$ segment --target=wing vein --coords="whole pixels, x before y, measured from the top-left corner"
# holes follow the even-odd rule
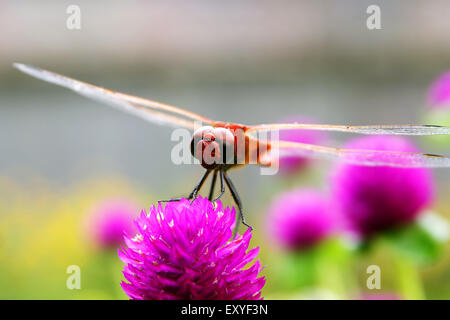
[[[280,141],[272,147],[277,148],[279,157],[288,156],[294,156],[343,161],[350,164],[369,166],[386,166],[408,168],[431,167],[429,168],[450,167],[450,158],[438,155],[393,151],[368,150],[364,149],[345,149],[314,145],[295,142]],[[277,152],[272,153],[277,155]]]
[[[181,126],[193,130],[196,126],[193,121],[211,124],[212,120],[201,116],[183,109],[155,101],[126,94],[117,92],[74,79],[63,75],[29,65],[14,63],[14,67],[27,74],[47,82],[55,84],[69,89],[79,94],[94,100],[102,102],[106,104],[154,123],[177,127]]]
[[[377,125],[355,126],[336,125],[316,124],[302,124],[298,123],[286,124],[276,124],[268,124],[249,126],[248,133],[254,133],[263,131],[278,130],[291,130],[295,129],[328,131],[364,134],[403,135],[450,135],[450,127],[433,125]]]

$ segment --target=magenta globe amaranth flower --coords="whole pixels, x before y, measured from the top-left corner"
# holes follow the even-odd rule
[[[412,222],[431,202],[433,194],[433,181],[430,169],[424,168],[405,168],[381,166],[360,166],[341,163],[336,165],[332,179],[332,191],[334,202],[347,222],[349,228],[359,236],[368,237],[377,232]],[[408,152],[418,152],[417,148],[408,140],[402,137],[384,136],[368,136],[352,140],[346,147],[352,149],[384,150]]]
[[[430,108],[441,109],[450,109],[450,70],[448,70],[435,79],[429,87],[427,99],[427,103]]]
[[[93,208],[86,221],[88,233],[93,244],[97,247],[105,249],[110,248],[117,248],[124,243],[123,238],[124,231],[130,233],[134,231],[133,220],[137,212],[137,206],[132,202],[126,199],[114,198],[102,200]]]
[[[296,142],[310,144],[319,144],[323,142],[326,138],[326,133],[322,131],[313,130],[297,129],[292,130],[281,130],[279,134],[279,139],[285,141]],[[279,167],[281,173],[289,174],[302,169],[312,160],[304,157],[294,156],[283,156],[279,158]],[[313,123],[312,119],[296,116],[298,117],[290,117],[281,122],[288,123]]]
[[[311,247],[317,244],[329,236],[335,230],[335,219],[331,210],[328,199],[319,191],[307,189],[297,189],[280,194],[273,202],[269,208],[267,219],[267,226],[269,234],[274,238],[276,242],[289,249],[303,249]]]
[[[165,205],[152,206],[147,214],[144,210],[135,222],[138,232],[135,236],[125,236],[126,248],[119,250],[120,259],[126,264],[123,272],[127,282],[123,281],[121,285],[131,299],[181,299],[190,300],[203,299],[232,300],[261,298],[261,290],[265,283],[265,277],[257,277],[262,269],[259,260],[252,263],[259,251],[259,247],[247,251],[251,237],[250,229],[242,235],[238,235],[231,241],[232,229],[235,223],[235,211],[228,208],[223,209],[221,202],[217,202],[216,209],[208,199],[200,197],[191,204],[189,200],[184,199],[178,202],[170,202]],[[245,267],[252,262],[249,268]]]

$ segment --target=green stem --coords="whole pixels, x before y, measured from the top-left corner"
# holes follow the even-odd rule
[[[421,277],[419,272],[417,268],[411,261],[397,252],[394,256],[394,260],[396,276],[396,284],[398,292],[401,294],[402,298],[409,300],[421,300],[425,299],[425,295],[424,291]]]

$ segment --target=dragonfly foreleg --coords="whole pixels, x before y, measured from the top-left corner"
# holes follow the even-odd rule
[[[212,170],[207,170],[194,188],[188,197],[188,199],[192,199],[191,204],[195,201],[198,196],[198,193],[202,187],[204,183],[209,175],[211,171]]]
[[[215,202],[219,200],[223,195],[225,192],[224,173],[225,174],[223,169],[220,169],[220,180],[221,188],[221,192],[219,196],[212,201]]]
[[[212,198],[214,194],[214,190],[217,178],[218,171],[216,170],[215,169],[211,184],[210,189],[210,190],[208,198],[211,202],[212,200]]]
[[[198,197],[198,193],[202,187],[207,178],[211,171],[212,170],[206,170],[205,172],[194,188],[191,192],[186,199],[190,200],[192,199],[191,203]],[[168,202],[179,201],[182,199],[184,199],[184,197],[179,197],[181,198],[174,198],[166,200],[158,200],[158,202]]]

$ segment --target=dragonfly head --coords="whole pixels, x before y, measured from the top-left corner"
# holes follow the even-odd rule
[[[192,156],[199,160],[205,169],[215,169],[218,165],[227,163],[227,159],[231,156],[234,156],[234,144],[235,138],[231,131],[225,128],[208,126],[203,126],[194,132],[191,142],[191,152]]]

